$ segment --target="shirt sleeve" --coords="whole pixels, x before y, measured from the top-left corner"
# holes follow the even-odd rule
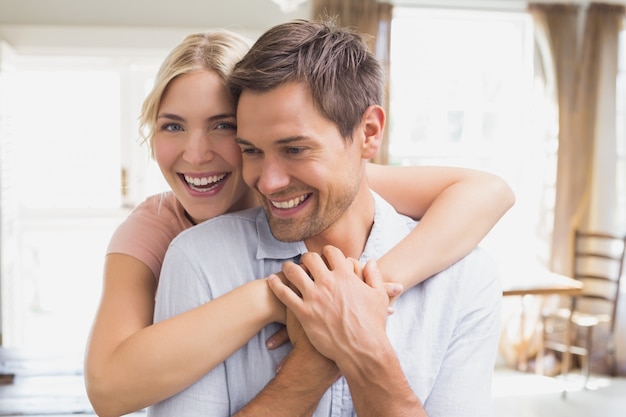
[[[192,225],[185,215],[184,210],[172,192],[149,197],[135,208],[123,222],[118,226],[109,243],[106,254],[117,253],[125,254],[136,258],[148,266],[158,282],[163,260],[167,249],[170,243],[178,234]]]

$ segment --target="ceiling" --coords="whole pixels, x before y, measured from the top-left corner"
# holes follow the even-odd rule
[[[301,5],[293,12],[285,14],[272,0],[95,0],[0,0],[0,25],[55,25],[153,27],[242,28],[258,31],[263,31],[276,24],[296,18],[309,18],[310,1]]]
[[[21,54],[90,55],[104,55],[113,54],[132,55],[139,51],[143,54],[160,56],[178,43],[186,34],[217,28],[233,30],[253,39],[271,27],[283,22],[299,18],[309,18],[311,2],[307,0],[291,13],[283,13],[272,0],[30,0],[0,0],[0,43],[5,42]]]
[[[87,26],[163,27],[226,28],[236,28],[261,32],[279,23],[296,18],[310,18],[311,0],[306,0],[291,13],[283,13],[272,0],[89,0],[0,0],[0,25],[64,25]],[[488,8],[514,7],[523,8],[529,0],[384,0],[397,4],[407,4],[421,6]],[[530,0],[538,2],[565,3],[588,3],[592,0]],[[626,4],[626,0],[602,0],[606,3]]]
[[[274,25],[297,18],[310,18],[311,0],[307,0],[291,13],[283,13],[272,0],[22,0],[0,0],[0,43],[4,42],[22,53],[60,53],[61,49],[76,54],[93,54],[97,49],[116,48],[131,51],[139,49],[153,48],[158,56],[179,42],[185,34],[215,28],[223,28],[233,30],[253,39]],[[397,5],[409,5],[427,7],[450,7],[525,10],[528,0],[385,0]],[[588,3],[591,0],[532,0],[536,1]],[[604,2],[625,4],[626,0],[603,0]]]

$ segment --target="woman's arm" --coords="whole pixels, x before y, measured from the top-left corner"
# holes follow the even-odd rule
[[[370,164],[366,167],[369,186],[395,207],[398,212],[420,221],[413,231],[377,261],[386,283],[400,283],[404,288],[409,288],[450,266],[473,250],[513,204],[515,197],[510,187],[499,177],[485,172],[463,168],[428,166],[415,166],[399,167]],[[268,339],[268,346],[273,348],[281,345],[288,340],[286,331],[280,331]],[[395,288],[387,287],[390,297],[399,295]]]
[[[367,171],[368,181],[372,189],[393,205],[397,211],[420,221],[413,231],[395,247],[377,261],[385,280],[401,283],[405,288],[412,287],[453,264],[473,250],[514,203],[515,197],[511,189],[504,180],[495,175],[480,171],[462,168],[427,166],[398,167],[368,164]]]
[[[85,367],[85,382],[90,400],[99,417],[118,416],[138,410],[162,400],[187,387],[220,363],[245,343],[263,327],[269,323],[284,320],[284,309],[270,291],[265,279],[253,281],[191,311],[153,325],[153,317],[156,282],[150,269],[135,257],[119,254],[109,254],[105,260],[104,285],[101,301],[88,344]]]
[[[269,290],[265,280],[254,281],[200,307],[152,326],[156,285],[153,274],[145,264],[130,256],[112,253],[106,258],[103,294],[88,346],[85,368],[86,387],[92,404],[100,416],[119,415],[135,411],[162,400],[190,385],[244,344],[266,324],[283,319],[284,309]],[[453,168],[421,167],[388,167],[370,164],[368,168],[368,179],[373,189],[390,202],[401,212],[421,221],[412,233],[378,261],[386,280],[398,282],[408,288],[447,267],[471,251],[513,203],[514,197],[508,186],[499,177],[476,171]],[[229,317],[228,321],[219,318]]]

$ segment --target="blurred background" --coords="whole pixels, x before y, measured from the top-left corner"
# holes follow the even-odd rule
[[[107,0],[0,0],[0,334],[2,347],[82,353],[99,297],[104,251],[114,229],[135,205],[147,196],[168,189],[146,147],[139,142],[137,121],[141,104],[165,55],[189,33],[225,27],[253,39],[275,24],[297,18],[311,18],[318,1],[310,0]],[[499,261],[504,278],[523,275],[521,271],[549,270],[567,274],[570,233],[574,227],[583,226],[626,234],[626,38],[623,9],[614,41],[612,82],[602,81],[597,107],[582,99],[586,86],[561,84],[555,76],[560,65],[549,40],[549,18],[530,9],[528,0],[388,0],[389,19],[377,26],[376,48],[384,50],[388,76],[388,145],[381,163],[465,166],[493,172],[507,180],[516,193],[517,203],[482,243]],[[569,147],[563,138],[566,133],[577,137],[586,116],[574,111],[567,114],[574,122],[568,127],[563,125],[566,103],[591,109],[596,113],[592,162],[569,162],[570,177],[558,167],[572,154],[579,158],[588,152]],[[554,1],[538,3],[569,7],[577,22],[571,40],[577,66],[588,59],[601,61],[609,58],[590,55],[584,47],[585,13],[593,1]],[[509,339],[500,362],[511,365],[507,352],[520,343],[516,330],[522,302],[506,298],[503,331]],[[618,317],[618,360],[621,372],[626,374],[626,308],[622,302]],[[582,215],[570,202],[579,194],[591,195]],[[535,324],[539,301],[526,299],[531,308],[530,323]],[[529,340],[536,336],[534,326],[520,337]],[[624,1],[609,1],[608,6],[623,5]],[[592,178],[589,183],[569,178]]]

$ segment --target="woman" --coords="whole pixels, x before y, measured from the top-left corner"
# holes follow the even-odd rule
[[[88,395],[99,416],[117,416],[141,409],[181,391],[226,358],[268,323],[284,320],[284,308],[270,292],[265,278],[249,283],[198,308],[157,324],[152,324],[154,300],[161,264],[169,242],[181,231],[209,218],[256,205],[253,195],[242,181],[240,151],[234,140],[236,131],[235,108],[225,84],[232,67],[246,52],[249,43],[231,32],[212,32],[189,36],[169,54],[158,73],[155,86],[144,102],[141,121],[144,134],[172,192],[149,198],[135,209],[112,237],[105,263],[103,294],[87,348],[85,375]],[[395,206],[397,210],[421,221],[411,234],[377,262],[386,280],[412,287],[470,252],[513,203],[514,198],[510,189],[500,178],[484,173],[462,169],[426,167],[391,168],[372,164],[368,169],[368,179],[373,189]],[[277,335],[267,342],[270,348],[284,342],[284,335]]]

